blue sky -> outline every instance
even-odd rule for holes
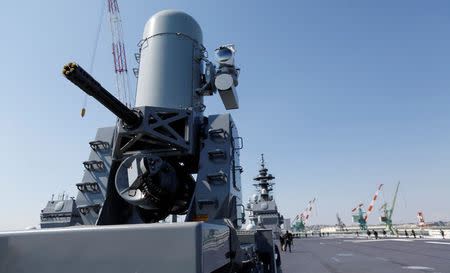
[[[339,213],[346,224],[351,224],[350,210],[360,202],[368,203],[380,183],[386,184],[369,223],[378,223],[378,208],[384,200],[391,201],[396,181],[402,180],[394,222],[415,222],[417,210],[422,210],[426,221],[439,219],[450,220],[448,197],[450,190],[450,79],[448,75],[450,68],[450,2],[446,1],[226,1],[119,1],[124,29],[129,67],[137,67],[133,57],[146,21],[155,13],[164,9],[180,9],[193,16],[203,28],[204,44],[211,54],[218,45],[234,43],[237,49],[237,63],[241,68],[239,85],[240,109],[231,112],[245,143],[242,153],[244,200],[253,194],[252,179],[257,173],[260,153],[265,153],[267,165],[276,179],[275,193],[280,210],[287,217],[292,217],[314,197],[319,198],[311,219],[311,224],[335,224],[335,214]],[[103,0],[57,1],[3,2],[0,14],[1,35],[0,52],[2,82],[0,111],[2,154],[0,161],[0,183],[2,190],[0,201],[0,229],[19,228],[38,224],[40,211],[53,193],[67,192],[76,196],[75,183],[81,181],[83,168],[81,162],[87,159],[89,152],[88,142],[95,136],[96,128],[113,125],[116,118],[99,104],[89,99],[86,118],[79,117],[84,94],[61,76],[62,66],[70,60],[89,67]],[[109,27],[104,16],[92,75],[113,93],[114,83]],[[226,112],[218,95],[206,100],[208,114]],[[136,85],[134,76],[130,75],[132,89]]]

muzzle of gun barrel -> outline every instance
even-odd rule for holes
[[[138,127],[142,120],[141,115],[136,111],[130,109],[121,102],[104,88],[88,73],[80,66],[77,63],[70,62],[64,66],[62,73],[67,79],[77,86],[82,90],[89,95],[93,97],[123,121],[127,128],[134,128]]]

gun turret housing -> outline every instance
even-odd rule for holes
[[[144,30],[142,39],[139,44],[140,50],[140,59],[139,72],[136,95],[136,107],[147,106],[173,108],[177,109],[184,108],[196,108],[203,104],[203,97],[195,93],[195,89],[199,88],[201,83],[201,62],[205,49],[202,44],[203,37],[201,28],[194,18],[184,12],[172,10],[165,10],[153,15],[147,23]]]
[[[89,95],[93,97],[108,109],[114,114],[121,119],[126,126],[132,128],[136,128],[141,122],[142,118],[138,112],[131,110],[123,104],[115,97],[104,88],[90,75],[85,71],[82,67],[75,63],[70,62],[64,66],[63,74],[66,78],[77,86],[82,90]]]

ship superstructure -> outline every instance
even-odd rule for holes
[[[276,178],[273,175],[268,173],[268,170],[265,166],[264,156],[262,153],[261,158],[261,167],[257,176],[253,180],[258,183],[253,184],[256,188],[259,194],[254,194],[247,205],[247,209],[250,213],[249,217],[251,224],[246,228],[250,229],[257,228],[272,229],[272,230],[276,236],[281,232],[281,224],[283,224],[283,216],[279,212],[275,201],[273,197],[270,193],[273,189],[274,182],[270,182]]]
[[[47,206],[41,211],[40,218],[40,224],[41,228],[53,228],[80,225],[82,224],[81,216],[77,208],[74,197],[69,198],[63,194],[63,195],[58,198],[58,200],[54,200],[48,201]]]

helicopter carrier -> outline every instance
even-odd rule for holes
[[[249,211],[249,219],[251,222],[246,228],[248,230],[261,228],[266,229],[271,229],[276,239],[281,233],[281,226],[284,222],[284,218],[280,213],[273,197],[270,193],[273,189],[275,182],[270,182],[276,178],[273,175],[268,173],[268,169],[266,168],[263,153],[261,156],[261,167],[258,175],[254,178],[255,184],[253,184],[256,188],[258,194],[253,194],[247,205],[247,211]]]

